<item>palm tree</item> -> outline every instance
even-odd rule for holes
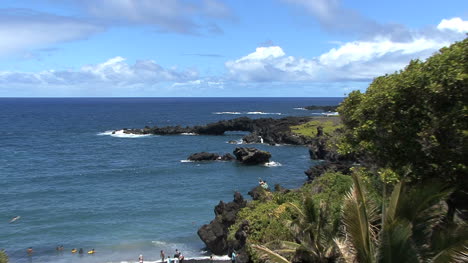
[[[336,233],[330,233],[334,230],[327,227],[327,212],[328,208],[325,202],[321,202],[318,214],[313,201],[310,197],[306,197],[302,209],[293,203],[287,203],[287,206],[295,212],[296,218],[286,223],[295,238],[295,242],[283,241],[275,241],[265,244],[265,246],[255,245],[251,245],[261,256],[266,256],[271,260],[275,262],[281,263],[290,262],[283,255],[295,256],[300,257],[304,260],[311,262],[324,263],[329,261],[336,257],[335,245],[333,239]]]
[[[389,262],[409,263],[418,262],[468,262],[468,229],[465,222],[444,223],[447,207],[444,201],[446,201],[451,192],[439,184],[426,184],[413,189],[405,189],[403,180],[397,183],[390,197],[385,213],[379,213],[376,204],[367,199],[368,194],[360,179],[357,175],[353,175],[354,186],[345,199],[343,210],[344,239],[335,240],[345,262],[359,262],[366,263]]]

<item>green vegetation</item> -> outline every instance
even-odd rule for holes
[[[8,263],[9,261],[8,257],[4,250],[0,250],[0,263]]]
[[[365,263],[384,262],[400,262],[404,263],[423,262],[465,262],[468,258],[468,229],[465,223],[452,223],[440,226],[446,213],[446,207],[442,201],[446,200],[452,192],[440,184],[432,184],[424,185],[415,189],[405,189],[404,181],[402,180],[397,183],[388,201],[388,209],[379,212],[377,204],[367,197],[367,191],[358,175],[353,175],[354,185],[352,191],[348,194],[343,207],[343,223],[345,227],[346,239],[336,240],[345,262],[361,262]]]
[[[315,139],[318,125],[323,127],[328,149],[337,151],[344,156],[354,156],[359,164],[352,169],[352,176],[328,172],[291,194],[274,193],[270,201],[254,203],[239,214],[240,218],[259,225],[251,229],[248,239],[254,261],[287,262],[362,262],[366,263],[387,262],[468,262],[468,177],[466,157],[468,152],[468,38],[440,51],[426,61],[413,61],[402,71],[376,78],[365,93],[357,91],[351,93],[338,108],[342,122],[342,126],[322,120],[291,127],[292,132]],[[250,221],[260,217],[261,223]]]
[[[444,49],[424,62],[417,60],[413,61],[402,71],[376,78],[365,93],[354,90],[338,109],[345,126],[345,139],[343,148],[361,155],[369,164],[384,168],[389,168],[401,175],[409,165],[416,176],[420,179],[438,177],[449,183],[464,183],[468,186],[466,179],[467,175],[466,156],[468,156],[467,118],[468,114],[468,38]]]
[[[346,193],[352,184],[351,177],[338,173],[329,173],[325,174],[310,184],[306,185],[299,189],[288,193],[269,193],[271,198],[264,201],[251,201],[247,207],[242,209],[238,214],[236,222],[230,229],[230,238],[234,239],[234,234],[244,220],[249,220],[248,244],[267,244],[268,248],[285,254],[284,256],[290,259],[295,256],[296,250],[316,262],[325,262],[336,255],[333,237],[337,235],[339,228],[341,205]]]
[[[329,136],[333,134],[335,130],[341,127],[341,123],[339,117],[318,117],[313,119],[314,120],[301,125],[291,126],[290,128],[293,133],[304,136],[314,138],[317,136],[317,127],[322,127],[324,134]]]

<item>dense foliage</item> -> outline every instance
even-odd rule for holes
[[[273,245],[271,238],[263,239],[258,236],[250,241],[257,258],[285,263],[292,262],[468,262],[468,228],[467,221],[468,180],[466,159],[468,148],[468,38],[444,49],[425,61],[414,60],[402,71],[376,78],[365,93],[357,91],[351,93],[338,109],[344,126],[329,132],[327,142],[329,149],[336,150],[343,156],[352,156],[359,164],[352,168],[352,177],[336,173],[326,173],[300,189],[289,204],[293,209],[283,209],[288,215],[279,221],[284,223],[283,229],[293,234],[293,238]],[[318,123],[311,122],[291,129],[296,133],[314,138]],[[288,207],[288,203],[274,204],[269,205]],[[280,194],[275,194],[276,199],[280,199]],[[250,212],[257,213],[254,207]],[[262,238],[268,233],[261,233]]]
[[[338,173],[330,173],[325,174],[311,183],[288,193],[268,193],[270,198],[262,201],[253,201],[249,203],[247,207],[242,209],[238,214],[236,222],[230,229],[230,237],[232,240],[240,224],[245,220],[249,221],[248,244],[266,244],[270,243],[273,250],[276,241],[287,241],[302,245],[306,244],[303,249],[312,248],[312,243],[319,246],[317,253],[321,253],[323,257],[336,255],[336,253],[326,253],[326,251],[333,251],[334,248],[333,237],[338,233],[341,214],[341,205],[346,193],[352,184],[351,177]],[[290,253],[284,256],[291,258],[295,255]]]
[[[416,181],[425,181],[437,178],[448,184],[466,188],[457,190],[454,196],[458,195],[458,200],[465,199],[462,195],[467,192],[468,182],[467,170],[468,140],[468,38],[445,48],[424,62],[417,60],[413,61],[402,71],[376,78],[364,94],[356,90],[350,94],[338,109],[344,125],[345,139],[339,148],[343,153],[356,152],[362,164],[375,169],[389,169],[401,177],[409,168]]]
[[[349,263],[356,262],[370,263],[383,262],[406,262],[410,263],[425,262],[468,262],[468,229],[466,223],[462,222],[444,223],[446,208],[443,201],[447,199],[450,194],[451,190],[439,184],[429,184],[410,189],[406,188],[404,180],[400,180],[396,185],[388,201],[388,208],[381,211],[369,196],[366,188],[358,175],[353,175],[354,185],[352,191],[348,194],[343,206],[343,221],[345,235],[341,240],[337,240],[344,261]]]

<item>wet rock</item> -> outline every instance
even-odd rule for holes
[[[233,161],[237,159],[232,155],[228,153],[227,153],[220,157],[220,160],[225,161]]]
[[[233,202],[225,203],[222,201],[216,206],[214,210],[216,218],[208,224],[204,225],[199,229],[197,233],[200,238],[205,244],[207,248],[213,253],[218,255],[222,255],[228,253],[228,244],[227,240],[228,230],[231,225],[235,223],[235,219],[237,214],[239,210],[246,206],[247,203],[239,192],[234,193],[234,198]]]
[[[254,148],[250,148],[238,147],[233,152],[236,157],[236,159],[240,162],[244,164],[250,165],[263,164],[269,162],[271,155],[269,152],[264,151]]]
[[[199,153],[195,153],[189,156],[187,159],[191,161],[210,161],[217,160],[220,158],[221,158],[218,154],[205,152],[201,152]]]

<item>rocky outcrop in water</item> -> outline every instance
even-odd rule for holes
[[[185,127],[180,126],[152,127],[147,126],[142,129],[124,129],[123,133],[133,134],[175,135],[178,134],[190,133],[202,135],[222,135],[228,131],[245,131],[251,133],[243,137],[243,141],[246,143],[265,143],[273,145],[278,144],[282,144],[305,145],[310,143],[311,139],[305,136],[298,135],[291,132],[290,126],[299,125],[303,124],[311,120],[311,117],[289,117],[278,119],[268,118],[252,119],[245,117],[238,118],[229,120],[225,120],[201,126]]]
[[[236,160],[236,158],[230,154],[228,153],[221,156],[221,155],[215,153],[201,152],[199,153],[195,153],[189,156],[187,159],[191,161],[231,161]]]
[[[199,229],[197,233],[200,238],[205,244],[207,248],[213,253],[218,255],[227,254],[229,246],[228,247],[227,237],[229,232],[228,230],[231,225],[235,223],[236,216],[240,209],[245,207],[247,203],[239,192],[234,193],[234,198],[233,202],[225,203],[221,200],[214,210],[215,215],[215,219],[208,224],[204,225]]]
[[[269,152],[260,150],[255,148],[250,148],[238,147],[233,152],[236,157],[237,160],[242,163],[248,165],[252,165],[263,164],[268,163],[270,158],[271,158],[271,154]]]

